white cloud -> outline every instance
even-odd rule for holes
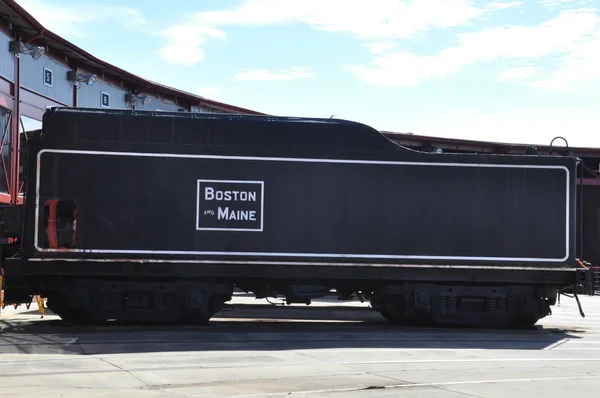
[[[77,37],[85,37],[89,31],[89,24],[94,23],[104,23],[112,21],[120,23],[125,29],[132,29],[143,25],[147,22],[142,15],[135,9],[128,7],[103,4],[84,4],[62,5],[56,1],[38,0],[18,0],[19,5],[27,11],[45,27],[55,33],[62,36]]]
[[[377,39],[412,38],[421,33],[433,28],[447,28],[463,25],[483,15],[486,11],[474,6],[470,0],[410,0],[401,2],[396,0],[379,0],[375,2],[369,2],[362,0],[246,0],[234,9],[196,13],[187,20],[165,32],[167,43],[161,50],[164,59],[171,63],[180,63],[184,65],[193,65],[202,59],[202,45],[208,40],[216,36],[224,39],[225,33],[220,29],[230,26],[254,26],[296,24],[305,24],[322,31],[352,34],[362,38]],[[171,56],[179,52],[183,47],[187,48],[193,55],[181,60]],[[188,31],[189,35],[176,35],[171,33],[179,31]]]
[[[491,2],[486,4],[486,8],[495,10],[506,9],[516,7],[524,4],[521,2],[516,1],[514,2]]]
[[[453,73],[457,71],[457,66],[449,63],[443,64],[443,60],[438,57],[429,56],[425,57],[418,56],[406,51],[397,51],[393,52],[380,54],[373,59],[370,66],[354,65],[350,65],[344,66],[344,69],[351,72],[361,79],[368,83],[379,86],[392,87],[404,87],[418,84],[432,78],[444,76]]]
[[[380,0],[374,3],[361,0],[244,0],[239,6],[229,9],[195,13],[182,23],[161,32],[168,41],[159,53],[167,63],[192,66],[204,59],[203,46],[210,40],[226,40],[225,28],[233,26],[251,27],[255,26],[303,24],[320,31],[350,34],[363,41],[373,56],[371,63],[364,65],[343,65],[344,69],[370,84],[392,87],[402,87],[418,84],[433,78],[440,78],[452,75],[469,65],[499,61],[535,60],[541,57],[550,57],[549,63],[556,69],[523,77],[522,81],[535,87],[566,87],[578,80],[596,78],[599,72],[597,50],[592,50],[598,43],[596,36],[600,30],[599,17],[595,9],[587,8],[571,9],[573,5],[595,4],[593,0],[537,0],[542,6],[562,10],[553,18],[534,26],[517,26],[509,25],[472,30],[474,22],[488,21],[493,12],[525,5],[520,1],[489,1],[478,7],[470,0]],[[451,28],[460,26],[472,29],[455,35],[458,44],[433,55],[424,56],[408,51],[401,41],[421,38],[423,33],[434,28]],[[239,80],[290,80],[298,77],[293,73],[282,71],[276,72],[261,69],[240,72],[234,77]],[[502,73],[497,77],[501,80],[511,79],[511,73],[525,73],[521,70]]]
[[[169,45],[163,47],[159,52],[162,59],[169,65],[176,65],[193,66],[204,58],[204,53],[201,47],[204,43],[210,39],[225,39],[225,35],[219,30],[206,26],[180,25],[159,32],[168,39]]]
[[[533,87],[556,89],[571,89],[574,83],[588,82],[594,80],[600,81],[600,16],[599,21],[595,30],[578,42],[565,54],[559,59],[559,67],[541,79],[530,83]]]
[[[395,50],[399,47],[396,43],[392,42],[372,42],[374,43],[369,43],[362,45],[368,48],[373,54],[381,54],[390,51]]]
[[[234,80],[253,81],[290,81],[314,76],[312,68],[308,67],[300,67],[298,66],[287,69],[280,69],[277,71],[271,71],[263,69],[252,69],[239,72],[234,75]]]
[[[568,7],[568,6],[572,5],[578,0],[539,0],[539,3],[543,6],[552,10],[560,8]]]
[[[379,47],[373,51],[374,57],[369,65],[345,65],[344,68],[370,84],[391,87],[403,87],[418,84],[430,79],[448,76],[456,73],[462,68],[471,64],[505,60],[537,59],[543,56],[561,56],[560,67],[550,79],[559,78],[564,84],[585,78],[600,78],[597,50],[600,46],[600,16],[590,9],[562,11],[557,17],[535,26],[509,26],[484,29],[480,31],[458,34],[458,46],[450,47],[433,56],[420,56],[405,50]],[[537,85],[543,85],[542,80]]]
[[[532,67],[519,67],[515,68],[511,68],[503,71],[498,74],[497,79],[501,81],[506,81],[521,80],[533,77],[537,74],[536,68]]]
[[[199,88],[198,95],[209,98],[212,97],[214,98],[219,96],[223,92],[222,88],[218,87],[210,86]]]

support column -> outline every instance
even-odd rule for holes
[[[9,185],[8,189],[11,196],[10,205],[16,205],[18,201],[19,189],[19,179],[20,149],[20,66],[20,56],[16,53],[14,61],[13,97],[13,108],[11,116],[11,129],[10,158],[10,172]]]
[[[72,107],[77,107],[78,105],[78,93],[77,84],[73,84],[72,87]],[[76,62],[72,62],[71,67],[72,71],[76,73],[78,69],[78,66]]]

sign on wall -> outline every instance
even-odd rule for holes
[[[110,106],[110,94],[105,92],[101,92],[101,106],[105,108],[109,108]]]
[[[45,86],[52,87],[53,83],[53,71],[45,67],[43,70],[44,74],[43,77]]]

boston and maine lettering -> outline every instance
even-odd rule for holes
[[[256,192],[240,191],[235,190],[231,191],[226,191],[216,190],[212,187],[206,187],[204,199],[208,201],[216,200],[219,201],[250,201],[255,202],[257,196]]]
[[[252,210],[230,210],[229,207],[221,208],[223,207],[218,207],[218,216],[217,214],[218,219],[235,220],[245,220],[256,221],[256,211]]]
[[[197,202],[198,202],[196,229],[207,231],[221,231],[225,230],[238,231],[263,231],[264,181],[222,180],[198,180]]]

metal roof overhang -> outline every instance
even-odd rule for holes
[[[551,148],[553,153],[564,155],[570,152],[579,157],[600,158],[600,148],[586,147],[566,147],[564,141],[558,139],[551,147],[548,145],[504,143],[488,141],[483,141],[427,136],[417,135],[387,131],[382,131],[382,134],[398,143],[399,145],[425,147],[432,146],[446,150],[452,150],[469,152],[488,153],[519,154],[523,154],[528,147],[533,146],[537,148],[540,154],[548,154]]]

